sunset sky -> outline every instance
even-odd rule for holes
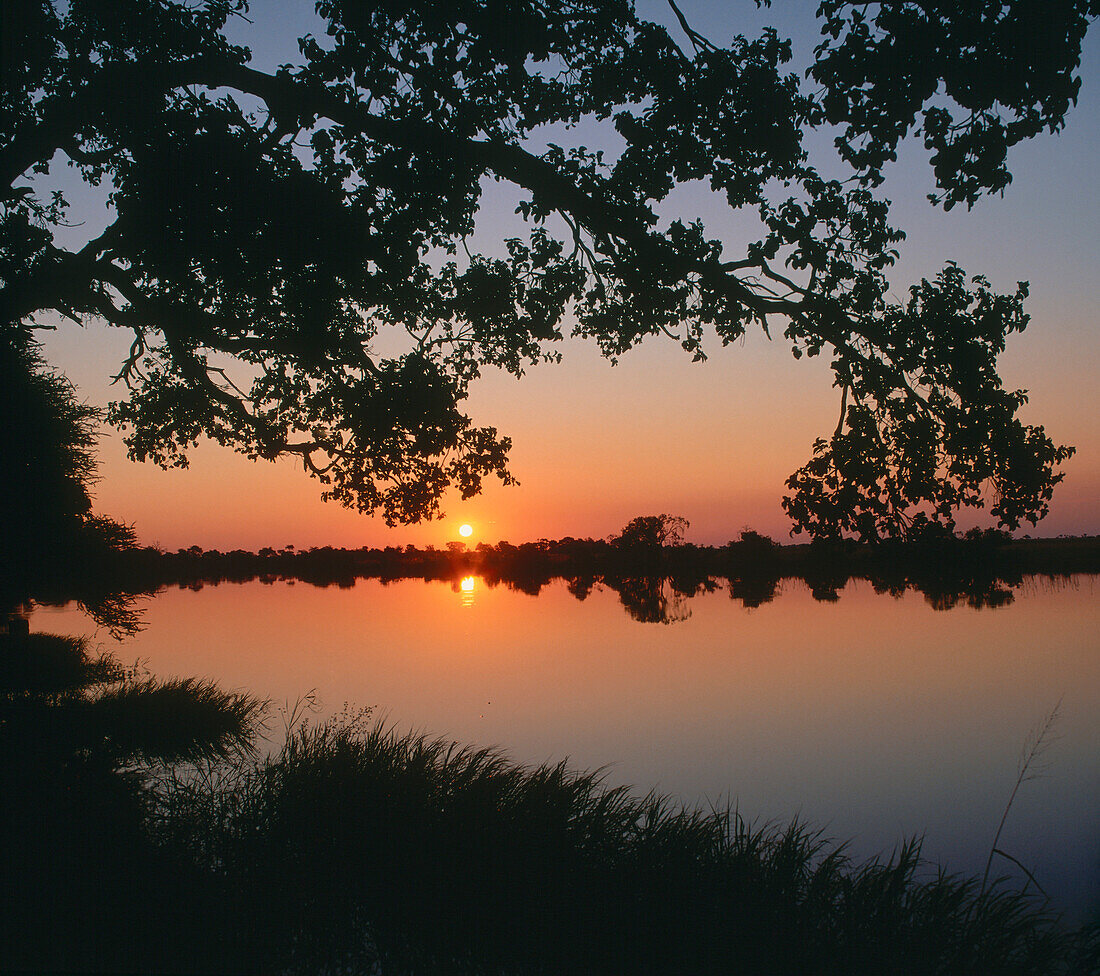
[[[292,461],[257,464],[211,444],[194,451],[190,470],[169,472],[128,462],[118,432],[104,432],[96,510],[135,523],[141,542],[171,549],[197,544],[207,548],[421,545],[457,539],[460,524],[473,526],[470,542],[609,535],[635,515],[669,511],[689,518],[688,541],[720,545],[748,526],[785,540],[788,526],[780,505],[784,479],[809,456],[812,440],[833,430],[840,402],[824,360],[794,361],[786,344],[752,334],[727,349],[712,341],[707,364],[695,364],[673,343],[653,340],[612,367],[590,343],[566,341],[561,365],[535,367],[523,379],[488,373],[475,387],[469,403],[474,421],[494,425],[513,438],[512,469],[521,487],[492,487],[475,500],[449,502],[442,522],[395,528],[319,500],[320,488]],[[1022,336],[1013,336],[1001,363],[1005,384],[1030,390],[1026,420],[1043,424],[1056,442],[1077,446],[1047,520],[1029,532],[1038,535],[1100,533],[1100,352],[1097,337],[1100,190],[1094,172],[1100,144],[1100,29],[1094,28],[1085,43],[1082,95],[1063,132],[1014,148],[1008,160],[1015,179],[1002,198],[982,199],[974,209],[944,213],[925,202],[933,184],[923,148],[910,141],[882,191],[893,201],[893,223],[909,234],[891,276],[897,301],[904,301],[908,286],[954,259],[970,274],[985,274],[999,291],[1012,291],[1017,280],[1029,280],[1031,325]],[[45,339],[48,358],[71,378],[90,402],[104,404],[120,395],[108,385],[128,346],[127,336],[93,325],[83,330],[65,322]],[[690,20],[717,43],[769,23],[795,38],[794,70],[804,70],[815,38],[810,2],[780,0],[762,13],[746,2],[683,3]],[[269,0],[252,4],[252,24],[234,28],[254,48],[256,65],[265,68],[297,59],[295,37],[313,28],[309,0]],[[701,191],[685,188],[670,201],[683,218],[705,217],[709,233],[735,244],[741,233],[735,217]],[[477,244],[486,253],[514,231],[513,202],[487,194]],[[643,14],[665,22],[671,18],[664,3],[640,4]],[[818,134],[808,145],[828,149],[830,137]]]

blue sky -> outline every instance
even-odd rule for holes
[[[196,451],[190,471],[168,473],[127,462],[117,434],[104,435],[97,508],[136,524],[142,542],[176,546],[348,545],[443,544],[463,521],[475,525],[475,541],[610,534],[638,513],[673,512],[691,519],[690,541],[721,544],[747,525],[784,538],[787,524],[779,505],[783,479],[809,455],[811,442],[834,426],[838,399],[825,363],[793,360],[786,346],[752,335],[725,350],[713,342],[709,362],[695,366],[674,344],[652,341],[611,368],[591,345],[568,340],[561,365],[537,367],[522,379],[488,374],[475,388],[469,405],[476,421],[494,424],[513,437],[513,470],[522,483],[519,488],[493,489],[471,502],[450,504],[442,523],[398,529],[318,501],[319,489],[291,461],[257,465],[209,444]],[[1100,533],[1100,354],[1096,343],[1100,196],[1094,168],[1100,146],[1100,29],[1085,39],[1082,95],[1063,132],[1016,147],[1009,158],[1014,181],[1003,195],[945,213],[926,202],[933,185],[924,149],[911,139],[888,173],[883,193],[893,201],[892,220],[909,234],[891,278],[899,302],[919,277],[932,277],[948,259],[1010,291],[1019,279],[1031,282],[1029,331],[1014,338],[1001,362],[1005,383],[1030,390],[1029,421],[1044,424],[1056,441],[1079,447],[1047,519],[1033,534]],[[795,40],[794,70],[803,71],[816,38],[811,2],[782,0],[759,12],[751,1],[685,3],[680,4],[694,25],[716,42],[772,24]],[[128,345],[124,336],[94,325],[82,330],[64,322],[47,340],[47,354],[94,404],[118,398],[109,381]],[[235,30],[253,46],[256,65],[266,69],[296,57],[296,37],[315,23],[310,2],[263,0]],[[704,192],[684,187],[672,200],[682,217],[707,216],[709,231],[727,240],[739,237],[735,218],[722,217]],[[486,251],[499,244],[515,220],[508,197],[486,196],[477,239]],[[90,233],[104,218],[95,194],[77,193],[74,200],[85,223],[71,234]],[[642,14],[672,24],[670,8],[657,0],[644,0]],[[828,134],[815,134],[809,142],[817,160],[830,153]]]

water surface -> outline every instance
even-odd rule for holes
[[[752,822],[806,820],[849,846],[858,859],[891,851],[903,837],[925,835],[924,855],[951,870],[980,874],[1018,770],[1020,753],[1032,729],[1061,701],[1055,728],[1035,779],[1022,786],[999,844],[1028,867],[1059,908],[1078,918],[1100,904],[1100,612],[1097,576],[1079,576],[1060,583],[1027,580],[1007,607],[934,609],[919,593],[881,597],[865,582],[849,582],[835,602],[817,602],[804,584],[786,581],[773,601],[749,610],[722,589],[691,599],[687,618],[666,625],[639,623],[626,613],[617,593],[598,587],[580,601],[559,581],[533,596],[471,577],[460,583],[362,580],[346,589],[280,581],[166,590],[146,604],[143,633],[119,646],[103,633],[94,638],[126,661],[142,659],[157,677],[201,675],[282,704],[315,690],[326,716],[350,704],[371,707],[397,725],[477,745],[498,745],[519,762],[538,763],[567,757],[578,768],[606,767],[607,781],[665,793],[688,805],[732,802]],[[33,630],[88,634],[93,625],[72,606],[36,610]],[[1024,878],[1011,864],[998,858],[994,872]]]

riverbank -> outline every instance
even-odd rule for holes
[[[804,823],[760,826],[735,808],[687,809],[656,796],[605,787],[599,774],[572,771],[564,762],[528,768],[499,753],[397,731],[363,712],[315,726],[291,718],[283,746],[266,758],[243,747],[155,762],[120,758],[119,743],[142,740],[141,728],[108,715],[104,736],[80,739],[103,683],[126,684],[109,659],[90,659],[82,643],[35,635],[0,639],[0,660],[26,665],[4,670],[0,745],[7,821],[20,827],[5,865],[4,969],[189,972],[571,973],[914,974],[1066,974],[1093,971],[1100,945],[1096,928],[1070,932],[1050,915],[1038,893],[944,874],[921,860],[919,843],[905,843],[888,858],[859,863]],[[146,718],[163,751],[163,707]],[[254,732],[264,731],[260,716],[248,711]],[[246,702],[231,695],[238,716]]]

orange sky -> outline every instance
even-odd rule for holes
[[[445,544],[465,521],[476,528],[471,542],[610,535],[635,515],[669,511],[691,520],[688,541],[721,545],[746,526],[785,539],[788,526],[779,504],[786,476],[807,459],[813,439],[832,431],[839,406],[824,362],[792,359],[785,345],[752,335],[726,350],[711,342],[709,363],[696,366],[673,344],[654,341],[611,367],[592,346],[569,341],[562,365],[537,367],[521,380],[489,375],[476,385],[469,404],[474,421],[495,425],[514,439],[512,469],[522,486],[492,489],[470,502],[449,504],[444,522],[397,529],[319,501],[320,490],[292,461],[257,465],[210,444],[194,452],[191,470],[167,472],[128,463],[116,433],[103,438],[97,510],[136,524],[141,542],[173,549],[193,544],[223,549],[273,546]],[[1093,172],[1100,143],[1100,36],[1095,30],[1086,41],[1081,100],[1064,133],[1015,148],[1009,160],[1015,179],[1003,197],[945,214],[924,201],[931,184],[922,149],[909,146],[885,185],[896,223],[910,234],[893,277],[899,302],[909,284],[954,259],[970,274],[983,273],[1003,292],[1029,279],[1032,323],[1025,335],[1012,337],[1001,367],[1006,383],[1031,390],[1027,420],[1044,424],[1055,441],[1078,446],[1048,517],[1033,534],[1100,533],[1100,358],[1096,338],[1095,259],[1100,250],[1100,193]],[[124,337],[96,327],[81,331],[67,322],[46,339],[48,357],[72,378],[91,402],[104,403],[118,395],[107,383],[128,348]],[[488,204],[480,232],[481,241],[499,241],[512,214]],[[256,44],[258,62],[284,56],[285,35]],[[721,6],[689,3],[699,24],[721,37],[713,22]],[[686,191],[677,198],[688,219],[706,210],[706,199]],[[707,222],[714,234],[732,238],[737,228],[719,218]],[[755,19],[793,18],[791,10]],[[257,3],[255,23],[265,23]]]

